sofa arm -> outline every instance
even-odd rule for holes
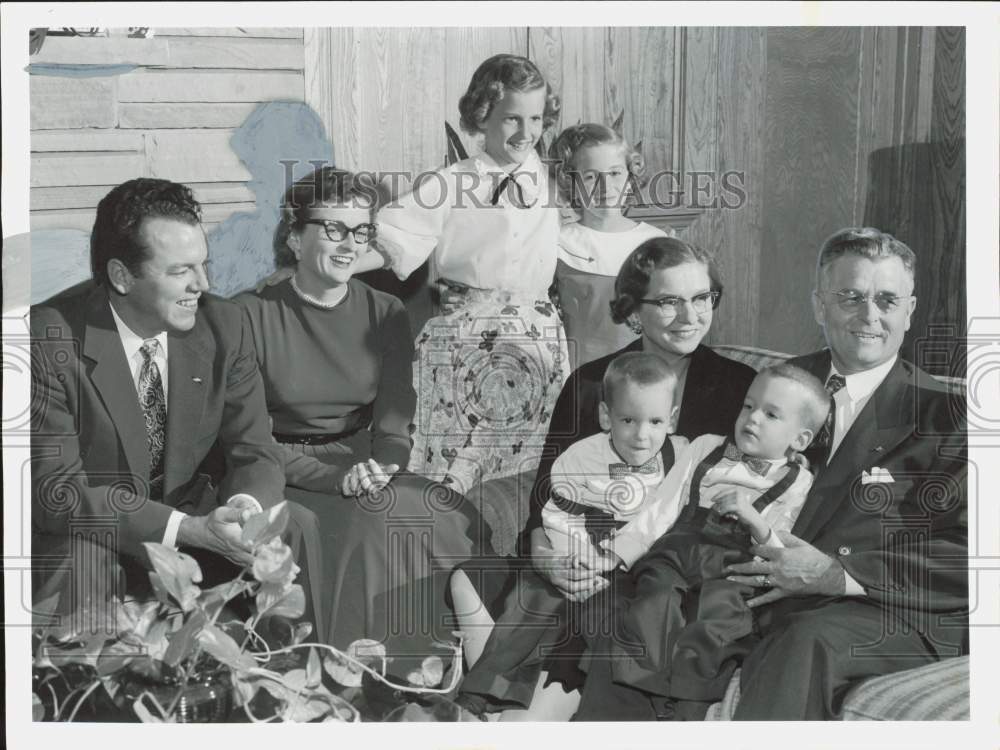
[[[844,703],[843,720],[877,720],[882,721],[905,720],[966,720],[970,719],[969,696],[969,656],[946,659],[920,667],[870,679],[853,688]]]
[[[842,718],[846,721],[870,720],[887,721],[945,721],[969,720],[969,656],[946,659],[919,667],[869,679],[852,688],[845,701]],[[705,721],[730,721],[740,698],[740,670],[737,670],[728,686],[723,700],[710,706]]]

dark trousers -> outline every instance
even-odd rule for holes
[[[631,568],[632,587],[619,586],[613,613],[615,625],[590,644],[583,666],[588,672],[577,720],[651,720],[663,714],[667,698],[698,702],[703,706],[721,698],[740,660],[755,643],[753,615],[744,602],[754,589],[725,580],[723,572],[726,565],[750,559],[746,548],[749,538],[741,529],[700,508],[691,519],[680,521]]]
[[[917,667],[938,660],[923,636],[901,620],[893,619],[882,606],[863,597],[811,598],[781,600],[760,614],[758,624],[763,639],[743,661],[741,676],[741,696],[734,718],[738,720],[824,720],[840,718],[844,700],[851,687],[866,678]]]
[[[471,697],[484,710],[495,711],[513,707],[527,708],[530,704],[540,675],[544,670],[549,675],[546,684],[557,683],[567,692],[582,688],[584,675],[578,668],[587,643],[596,638],[609,622],[608,614],[618,587],[628,584],[627,577],[620,574],[613,575],[609,586],[582,603],[570,602],[530,568],[530,561],[524,560],[522,565],[511,565],[505,570],[492,570],[484,577],[474,563],[460,566],[474,584],[496,623],[480,658],[464,678],[461,688],[462,696]]]

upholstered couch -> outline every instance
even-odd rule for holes
[[[947,659],[937,663],[867,680],[853,689],[844,703],[844,720],[969,720],[969,660],[968,656]],[[479,505],[484,521],[491,531],[494,550],[501,555],[514,555],[517,537],[527,521],[529,494],[533,477],[525,474],[487,488],[472,500]],[[714,347],[719,353],[747,364],[757,370],[788,358],[792,355],[757,348],[724,345]],[[729,720],[739,700],[740,690],[738,670],[730,684],[723,700],[710,709],[706,720]],[[940,378],[954,388],[964,388],[964,381],[952,378]]]

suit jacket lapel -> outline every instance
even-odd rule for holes
[[[907,398],[910,382],[910,378],[900,359],[894,366],[859,414],[827,466],[818,475],[809,499],[823,497],[821,502],[806,502],[796,524],[796,533],[811,538],[850,501],[852,494],[860,490],[860,479],[862,472],[877,464],[882,456],[890,452],[912,433],[913,425],[912,402]]]
[[[701,434],[700,425],[694,424],[695,420],[701,420],[704,414],[710,414],[717,407],[716,392],[718,384],[710,380],[710,375],[706,371],[709,350],[700,344],[692,354],[685,382],[678,422],[675,430],[676,434]]]
[[[168,484],[172,476],[181,476],[183,482],[189,478],[195,467],[188,465],[192,447],[198,435],[198,429],[203,414],[207,392],[211,386],[211,376],[214,346],[199,317],[193,330],[178,334],[171,333],[168,337],[168,390],[167,439],[165,458],[165,470]],[[163,493],[168,496],[173,487],[167,484]]]
[[[149,457],[145,424],[132,376],[106,294],[102,291],[96,291],[89,301],[83,353],[93,364],[89,372],[90,379],[101,396],[117,432],[125,458],[131,472],[136,476],[145,479],[149,473]]]

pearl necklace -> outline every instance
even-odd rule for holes
[[[298,285],[294,275],[290,279],[291,286],[298,296],[304,301],[312,305],[322,309],[333,309],[341,303],[346,295],[346,287],[344,290],[344,294],[337,300],[333,302],[323,302],[303,291]]]

